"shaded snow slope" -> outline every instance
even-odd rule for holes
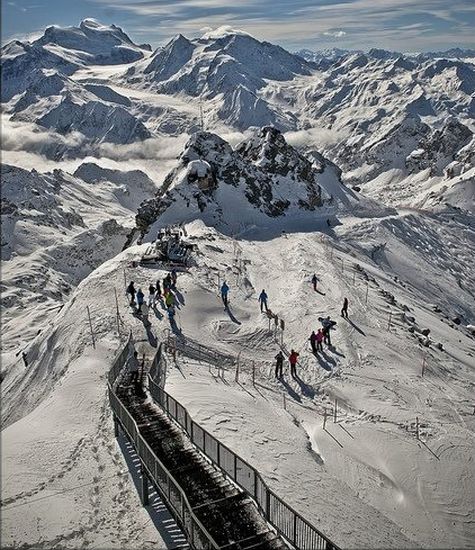
[[[21,366],[2,383],[3,421],[11,421],[10,413],[22,419],[2,430],[2,543],[9,546],[25,545],[52,547],[59,544],[67,549],[82,546],[115,548],[132,545],[142,548],[153,548],[179,545],[179,530],[160,502],[148,511],[141,506],[139,496],[121,452],[128,449],[124,442],[121,450],[116,443],[107,401],[106,376],[119,344],[118,337],[110,332],[116,324],[114,311],[115,301],[110,290],[121,285],[112,275],[118,264],[112,263],[102,268],[101,277],[92,275],[83,283],[71,300],[36,340],[32,339],[30,349],[31,367],[26,370]],[[90,306],[93,319],[102,329],[97,328],[98,347],[92,350],[89,328],[81,322],[86,306]],[[150,517],[161,522],[162,535],[156,528]],[[94,306],[89,300],[96,296]],[[140,483],[137,473],[135,483]]]
[[[123,172],[104,169],[94,164],[82,164],[73,175],[59,170],[44,174],[6,165],[2,166],[2,335],[3,369],[8,369],[11,362],[17,360],[14,354],[27,347],[29,342],[43,326],[35,323],[34,319],[50,321],[79,282],[105,260],[114,256],[122,250],[133,225],[133,215],[140,202],[154,193],[154,183],[140,171]]]

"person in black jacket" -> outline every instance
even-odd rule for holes
[[[344,299],[343,306],[341,310],[341,316],[344,317],[348,318],[348,298],[345,297]]]
[[[132,280],[128,286],[126,290],[127,295],[130,295],[131,299],[130,304],[131,306],[135,305],[135,299],[136,291],[134,286],[134,282]]]
[[[283,368],[284,356],[282,352],[283,351],[279,351],[275,357],[276,360],[275,373],[276,378],[282,378],[283,374]]]

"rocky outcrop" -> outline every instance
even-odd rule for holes
[[[310,216],[324,205],[325,198],[330,198],[318,182],[326,167],[324,162],[318,167],[287,143],[281,132],[272,127],[264,127],[252,138],[242,143],[234,149],[224,140],[215,134],[200,132],[192,135],[179,159],[178,166],[169,173],[155,198],[142,202],[136,217],[136,223],[142,234],[161,216],[165,219],[173,218],[172,211],[182,211],[181,219],[188,217],[201,217],[214,220],[215,226],[244,221],[247,216],[253,219],[271,219],[281,217],[290,213],[305,212]],[[325,176],[335,179],[335,183],[341,185],[332,171]],[[176,212],[175,218],[181,216]]]

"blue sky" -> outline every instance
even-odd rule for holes
[[[445,49],[456,46],[475,48],[475,0],[233,0],[2,0],[2,42],[28,35],[32,37],[49,25],[76,26],[84,18],[91,17],[107,24],[113,23],[121,27],[136,42],[148,42],[154,47],[161,45],[177,33],[190,37],[198,36],[207,30],[224,25],[243,30],[255,36],[281,45],[290,50],[306,47],[313,49],[332,47],[367,49],[377,47],[402,51],[421,51]]]

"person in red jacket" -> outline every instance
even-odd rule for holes
[[[289,358],[291,376],[295,378],[297,376],[296,371],[296,366],[298,359],[299,353],[292,349]]]
[[[322,343],[324,338],[324,333],[323,335],[322,329],[318,329],[316,336],[316,351],[323,351],[323,347]]]

